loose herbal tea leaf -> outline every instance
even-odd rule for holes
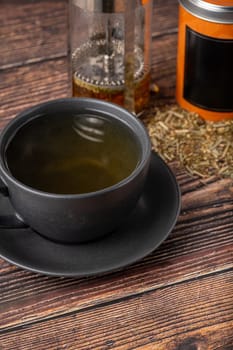
[[[170,161],[177,160],[191,174],[204,178],[214,176],[229,177],[233,178],[233,120],[229,120],[218,122],[205,121],[195,113],[189,112],[176,105],[155,109],[145,122],[148,128],[154,150],[166,161]]]

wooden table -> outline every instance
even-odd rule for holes
[[[170,163],[182,190],[182,209],[177,223],[171,234],[159,248],[141,261],[130,266],[121,271],[102,276],[76,279],[44,276],[13,266],[0,258],[0,350],[7,350],[89,349],[148,350],[233,350],[233,184],[231,180],[214,178],[204,181],[191,177],[175,163]],[[67,0],[0,0],[0,129],[18,113],[27,107],[49,99],[68,96],[67,63]],[[154,0],[153,21],[153,80],[160,88],[159,103],[174,103],[177,32],[177,0]],[[152,105],[157,105],[158,99],[152,95]]]

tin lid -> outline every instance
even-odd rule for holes
[[[220,1],[212,0],[179,0],[180,4],[189,12],[199,18],[212,22],[218,23],[233,24],[233,0],[223,0],[221,1],[221,5],[219,5]]]

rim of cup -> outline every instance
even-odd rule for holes
[[[15,117],[3,128],[0,134],[0,168],[3,175],[2,181],[5,183],[5,179],[17,186],[29,192],[34,193],[52,198],[81,198],[96,197],[113,191],[127,185],[143,171],[150,158],[151,152],[151,144],[149,136],[145,126],[143,124],[136,116],[117,104],[112,103],[92,98],[61,98],[59,99],[55,99],[35,105],[24,110]],[[25,184],[12,175],[5,164],[4,154],[7,144],[21,127],[36,118],[41,117],[39,110],[48,107],[52,107],[59,104],[66,104],[83,105],[83,111],[95,114],[97,116],[107,117],[111,117],[130,128],[133,133],[140,142],[141,154],[138,163],[130,175],[118,182],[110,186],[91,192],[76,194],[61,194],[43,191],[29,186]],[[43,112],[45,115],[46,111]]]

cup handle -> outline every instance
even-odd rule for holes
[[[0,215],[0,228],[8,229],[21,228],[25,228],[29,226],[21,219],[17,213],[15,213],[11,215]],[[9,194],[7,186],[6,186],[0,176],[0,195],[4,196],[5,197],[9,197]]]

